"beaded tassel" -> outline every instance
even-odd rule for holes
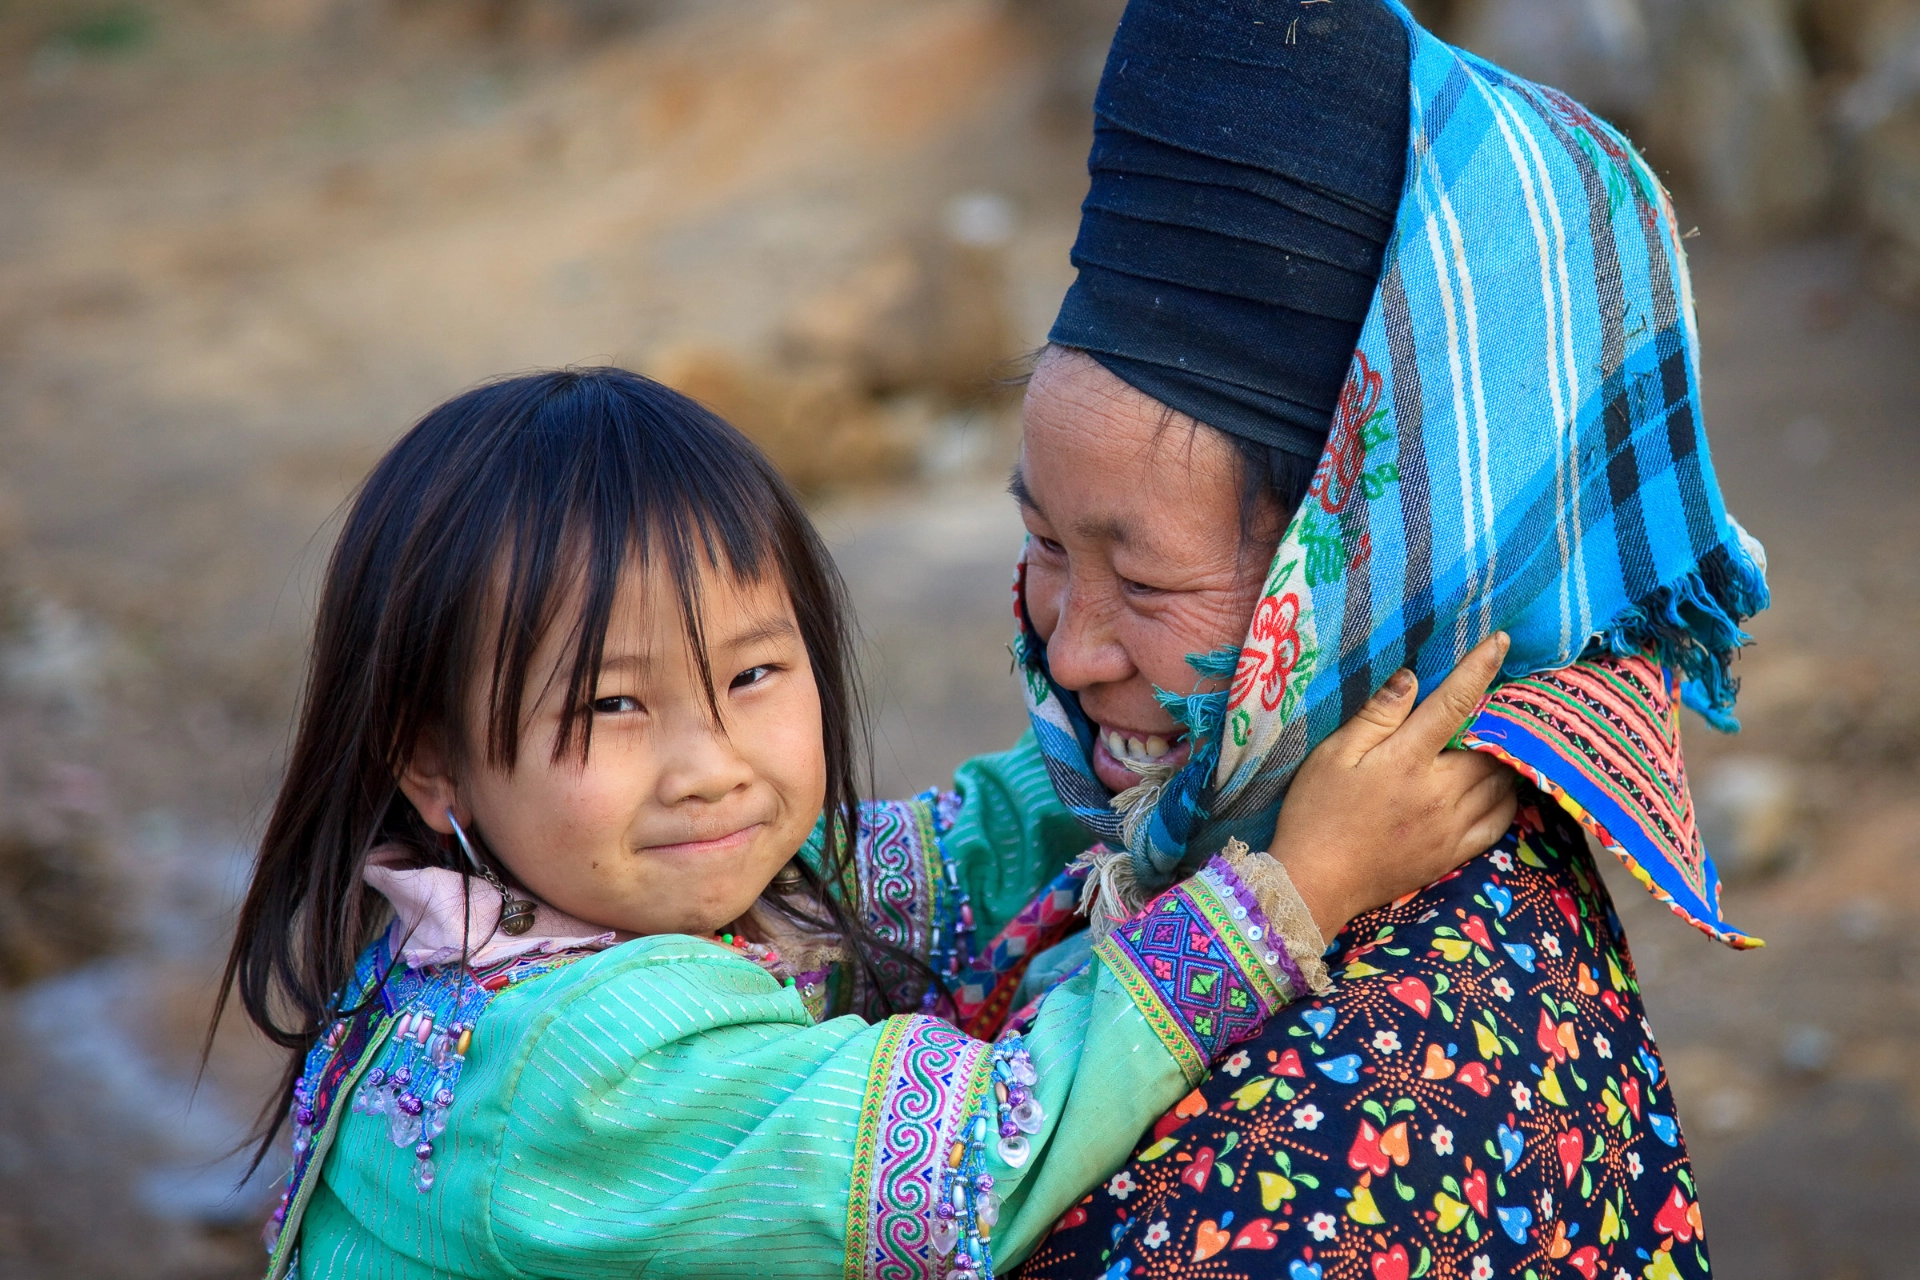
[[[438,1026],[435,1010],[416,1002],[400,1015],[393,1029],[386,1062],[368,1072],[353,1100],[353,1111],[386,1118],[389,1141],[399,1147],[412,1147],[415,1157],[411,1182],[422,1193],[435,1185],[434,1141],[443,1131],[472,1039],[473,1023],[451,1019]],[[457,1011],[442,1011],[443,1016]]]
[[[1022,1167],[1032,1153],[1027,1135],[1039,1131],[1045,1111],[1031,1094],[1038,1077],[1021,1037],[1013,1034],[995,1045],[991,1056],[991,1080],[986,1098],[948,1154],[929,1236],[938,1255],[952,1258],[951,1275],[971,1279],[993,1275],[989,1242],[1002,1206],[992,1175],[986,1171],[987,1139],[997,1133],[997,1151],[1003,1162],[1015,1168]]]
[[[975,957],[974,941],[975,923],[969,896],[953,863],[943,859],[944,884],[931,932],[929,959],[930,967],[952,987],[963,970],[972,964]],[[936,988],[930,987],[922,1001],[922,1012],[934,1012],[938,999]]]

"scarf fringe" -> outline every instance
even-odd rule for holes
[[[1086,869],[1089,873],[1083,885],[1077,911],[1089,919],[1089,932],[1094,942],[1104,938],[1121,922],[1135,914],[1145,904],[1146,893],[1135,877],[1132,857],[1124,850],[1117,850],[1104,845],[1095,845],[1079,856],[1072,865],[1072,869]]]
[[[1597,649],[1619,657],[1648,652],[1664,666],[1684,677],[1683,700],[1721,732],[1736,732],[1740,724],[1732,712],[1740,684],[1730,669],[1734,655],[1752,639],[1739,624],[1769,606],[1770,595],[1761,569],[1741,558],[1720,550],[1673,583],[1655,591],[1623,613],[1589,645],[1589,653]]]
[[[1152,819],[1165,787],[1178,771],[1174,766],[1126,760],[1124,764],[1142,778],[1141,782],[1114,796],[1110,803],[1113,810],[1121,816],[1123,841],[1129,850],[1142,846],[1141,828]]]

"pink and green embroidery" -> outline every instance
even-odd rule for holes
[[[1251,1035],[1299,990],[1297,970],[1262,915],[1232,891],[1238,879],[1217,856],[1203,872],[1167,891],[1095,946],[1095,955],[1108,964],[1190,1081],[1198,1082],[1228,1046]]]
[[[1032,1091],[1038,1079],[1019,1036],[990,1046],[933,1017],[906,1014],[886,1020],[875,1052],[858,1128],[848,1211],[847,1280],[917,1280],[941,1275],[991,1277],[990,1235],[998,1220],[999,1200],[988,1164],[989,1151],[1008,1167],[1020,1168],[1031,1155],[1026,1136],[1038,1130],[1045,1116]]]

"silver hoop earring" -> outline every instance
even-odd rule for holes
[[[478,858],[465,832],[450,807],[446,813],[456,839],[470,864],[500,895],[501,903],[499,925],[504,932],[513,936],[523,935],[532,927],[535,919],[536,904],[531,901],[514,897],[495,873]]]

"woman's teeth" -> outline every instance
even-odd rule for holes
[[[1157,735],[1150,735],[1143,739],[1123,735],[1115,731],[1105,731],[1103,739],[1110,754],[1121,761],[1155,762],[1170,753],[1177,744]]]

